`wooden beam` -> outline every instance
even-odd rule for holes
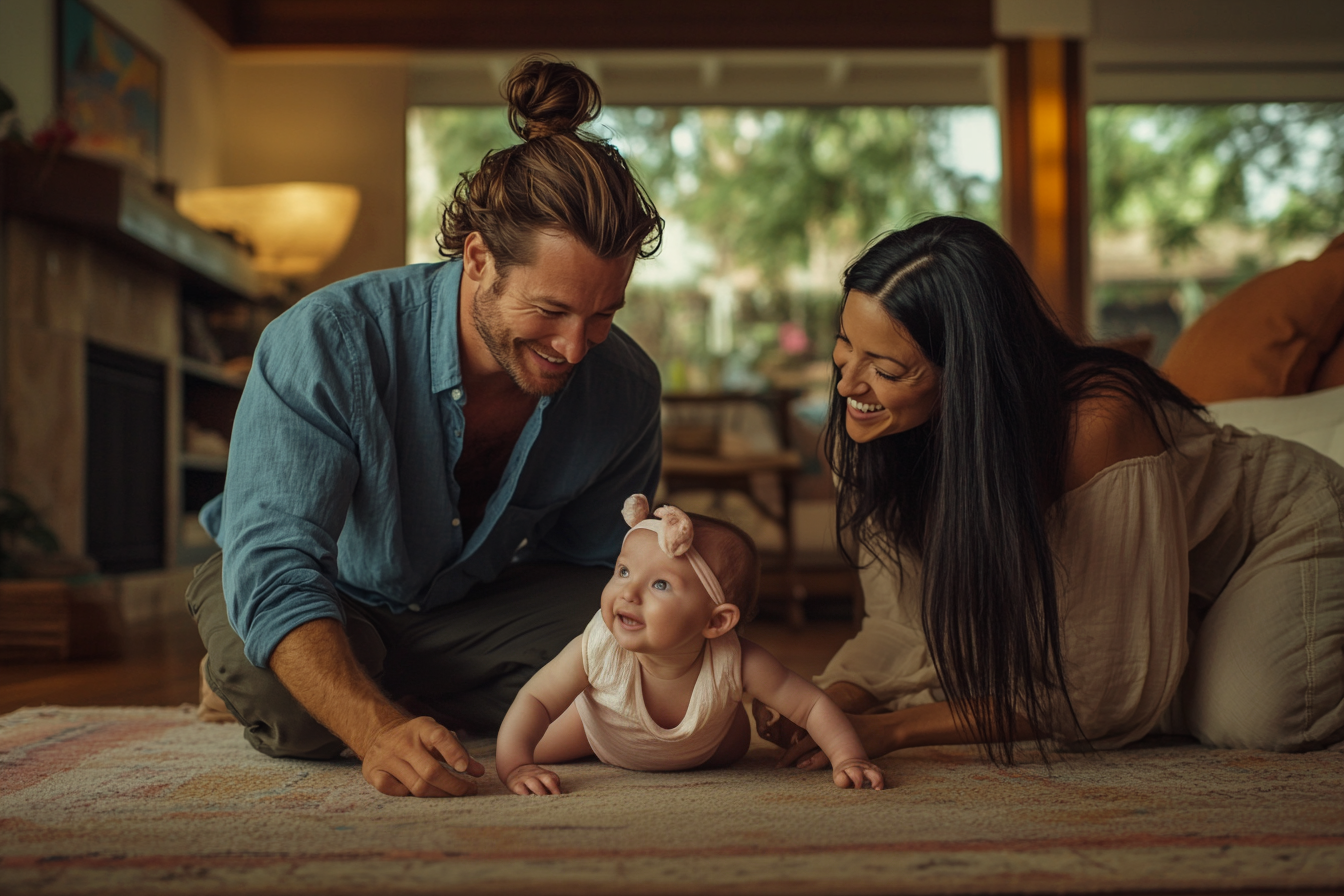
[[[182,4],[196,14],[198,18],[224,40],[231,44],[236,40],[237,32],[235,25],[236,18],[234,9],[235,5],[231,0],[179,0]]]
[[[619,0],[573,0],[563,3],[530,0],[196,0],[182,0],[233,46],[312,46],[482,50],[566,47],[589,49],[926,48],[983,48],[993,44],[992,0],[948,0],[933,4],[911,0],[841,0],[823,9],[803,0],[686,0],[673,4],[635,4]]]
[[[1080,41],[1054,38],[1005,41],[1003,69],[1006,94],[1003,109],[1003,202],[1006,233],[1066,331],[1077,338],[1086,337],[1087,255],[1087,196],[1085,106],[1083,101]]]

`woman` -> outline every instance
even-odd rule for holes
[[[861,632],[838,652],[817,682],[850,714],[872,757],[906,746],[979,742],[996,762],[1012,762],[1015,740],[1112,749],[1154,732],[1189,734],[1215,746],[1305,751],[1344,740],[1344,468],[1296,443],[1214,426],[1200,407],[1141,360],[1118,351],[1076,344],[1059,328],[1012,249],[990,228],[971,220],[940,217],[882,238],[848,269],[834,358],[837,381],[824,443],[838,483],[838,530],[861,550],[868,615]],[[816,765],[825,761],[808,741],[758,706],[757,729],[787,749],[781,764]]]

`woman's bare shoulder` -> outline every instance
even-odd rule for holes
[[[1109,394],[1081,399],[1072,408],[1072,438],[1065,471],[1065,490],[1072,490],[1084,484],[1106,468],[1126,460],[1161,455],[1166,447],[1147,411],[1129,396]]]

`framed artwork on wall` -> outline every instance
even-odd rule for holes
[[[162,60],[95,8],[82,0],[58,0],[57,94],[60,111],[77,135],[71,147],[82,153],[117,162],[157,180],[159,174],[161,150],[162,92]]]

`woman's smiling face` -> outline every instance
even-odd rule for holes
[[[940,372],[925,356],[903,326],[890,318],[878,300],[862,292],[850,291],[845,302],[832,359],[840,373],[838,392],[846,401],[846,431],[851,438],[861,443],[914,428],[929,420],[937,407],[940,390]]]

